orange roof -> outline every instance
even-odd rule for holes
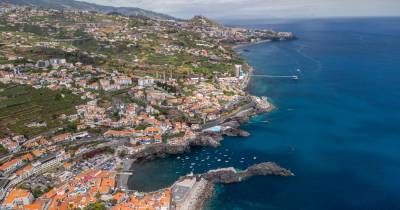
[[[32,204],[28,205],[25,205],[21,208],[24,210],[43,210],[45,206],[45,202],[42,200],[38,200],[36,201]]]
[[[31,164],[28,165],[17,171],[16,172],[17,175],[25,174],[24,173],[29,171],[33,169],[31,168],[33,168]]]
[[[42,155],[44,152],[44,150],[35,150],[31,152],[33,153],[32,154],[37,157]]]
[[[71,133],[63,133],[65,134],[61,134],[53,137],[52,140],[55,141],[62,141],[66,139],[71,137]]]
[[[14,188],[9,194],[6,198],[4,202],[5,205],[9,205],[13,204],[14,200],[17,199],[27,198],[31,196],[31,193],[27,190],[22,189]]]
[[[13,167],[21,162],[23,160],[20,158],[15,158],[7,162],[0,166],[0,171],[3,171],[11,167]]]
[[[145,129],[145,132],[161,132],[161,128],[153,127],[149,127]]]
[[[103,179],[103,180],[101,184],[102,186],[106,186],[113,187],[115,186],[115,179],[113,178],[107,178]]]
[[[21,157],[21,159],[26,160],[32,160],[34,158],[32,154],[28,153],[24,155]]]
[[[66,162],[63,164],[64,168],[69,168],[73,165],[70,163]]]
[[[113,200],[114,199],[118,201],[126,194],[122,192],[119,192],[117,193],[113,196]]]
[[[137,132],[134,130],[125,130],[119,131],[113,130],[109,130],[103,134],[106,136],[129,136],[134,134]]]

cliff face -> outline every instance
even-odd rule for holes
[[[146,146],[146,148],[139,152],[131,156],[131,158],[137,160],[141,161],[150,160],[157,158],[162,158],[168,155],[179,154],[184,153],[190,151],[190,146],[205,146],[216,147],[220,146],[223,136],[235,136],[246,137],[250,135],[250,133],[240,129],[240,124],[243,123],[248,122],[251,116],[268,111],[272,108],[265,109],[257,105],[253,98],[249,97],[249,104],[243,106],[241,110],[233,115],[229,117],[223,119],[217,122],[212,123],[207,127],[211,127],[219,125],[224,128],[219,132],[209,132],[205,131],[197,134],[196,138],[187,141],[180,145],[159,144],[151,145]]]
[[[159,144],[155,144],[153,145],[149,145],[143,150],[137,153],[136,153],[129,158],[141,161],[143,161],[152,160],[156,158],[162,158],[172,154],[180,154],[186,152],[188,152],[190,148],[189,145],[173,145]]]
[[[219,134],[208,133],[204,133],[191,140],[186,142],[186,144],[178,145],[157,144],[151,145],[146,146],[146,148],[130,157],[131,159],[135,159],[141,161],[152,160],[156,158],[162,158],[168,155],[180,154],[182,153],[189,152],[191,146],[207,146],[216,147],[220,146],[220,141],[222,140],[222,136]]]

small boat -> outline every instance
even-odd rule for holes
[[[298,80],[300,78],[297,76],[293,76],[292,79],[294,80]]]
[[[258,158],[254,156],[253,159],[256,160]]]
[[[221,162],[221,159],[216,160],[219,162]]]

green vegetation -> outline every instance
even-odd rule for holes
[[[92,203],[85,207],[83,210],[106,210],[105,204],[101,202],[95,202],[97,203]]]
[[[141,124],[137,126],[136,125],[135,130],[144,130],[152,125],[148,124]]]
[[[227,91],[225,90],[223,91],[224,95],[228,96],[232,96],[235,95],[235,92],[231,91]]]
[[[49,185],[47,186],[46,187],[43,191],[42,188],[40,186],[36,186],[36,187],[30,189],[31,192],[35,198],[38,198],[43,195],[43,194],[48,192],[53,189],[53,187]]]
[[[177,91],[176,87],[168,84],[166,83],[161,82],[157,81],[156,84],[159,87],[165,90],[170,93],[176,93]]]
[[[90,56],[87,54],[80,51],[70,52],[66,52],[60,49],[56,48],[51,48],[35,47],[27,51],[21,51],[18,53],[22,54],[26,57],[35,60],[48,59],[57,57],[60,58],[65,58],[69,63],[73,63],[80,62],[84,64],[98,65],[102,65],[107,61],[103,58]],[[85,42],[85,44],[81,46],[84,47],[84,45],[88,45],[90,42],[87,40],[81,42]]]
[[[183,132],[178,132],[180,133],[172,134],[164,134],[162,135],[162,139],[163,143],[167,143],[168,141],[168,139],[179,138],[184,136],[186,134]]]
[[[76,132],[77,130],[77,123],[75,122],[71,122],[69,123],[68,123],[66,127],[63,129],[67,132]]]
[[[0,155],[8,154],[8,151],[4,146],[0,144]]]
[[[62,114],[75,114],[75,106],[80,104],[83,102],[80,97],[72,94],[65,94],[61,95],[61,91],[54,91],[47,89],[37,89],[27,86],[17,86],[0,84],[0,88],[5,90],[0,93],[0,97],[4,98],[0,106],[0,129],[4,132],[12,132],[30,137],[57,127],[63,126],[65,124],[58,117]],[[30,128],[25,125],[34,122],[47,122],[47,127]]]

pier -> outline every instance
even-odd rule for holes
[[[250,77],[256,77],[271,78],[287,78],[296,80],[300,78],[296,75],[262,75],[252,74],[254,75],[250,75]]]
[[[130,176],[133,175],[133,171],[123,171],[121,172],[117,172],[117,175],[126,175]]]

